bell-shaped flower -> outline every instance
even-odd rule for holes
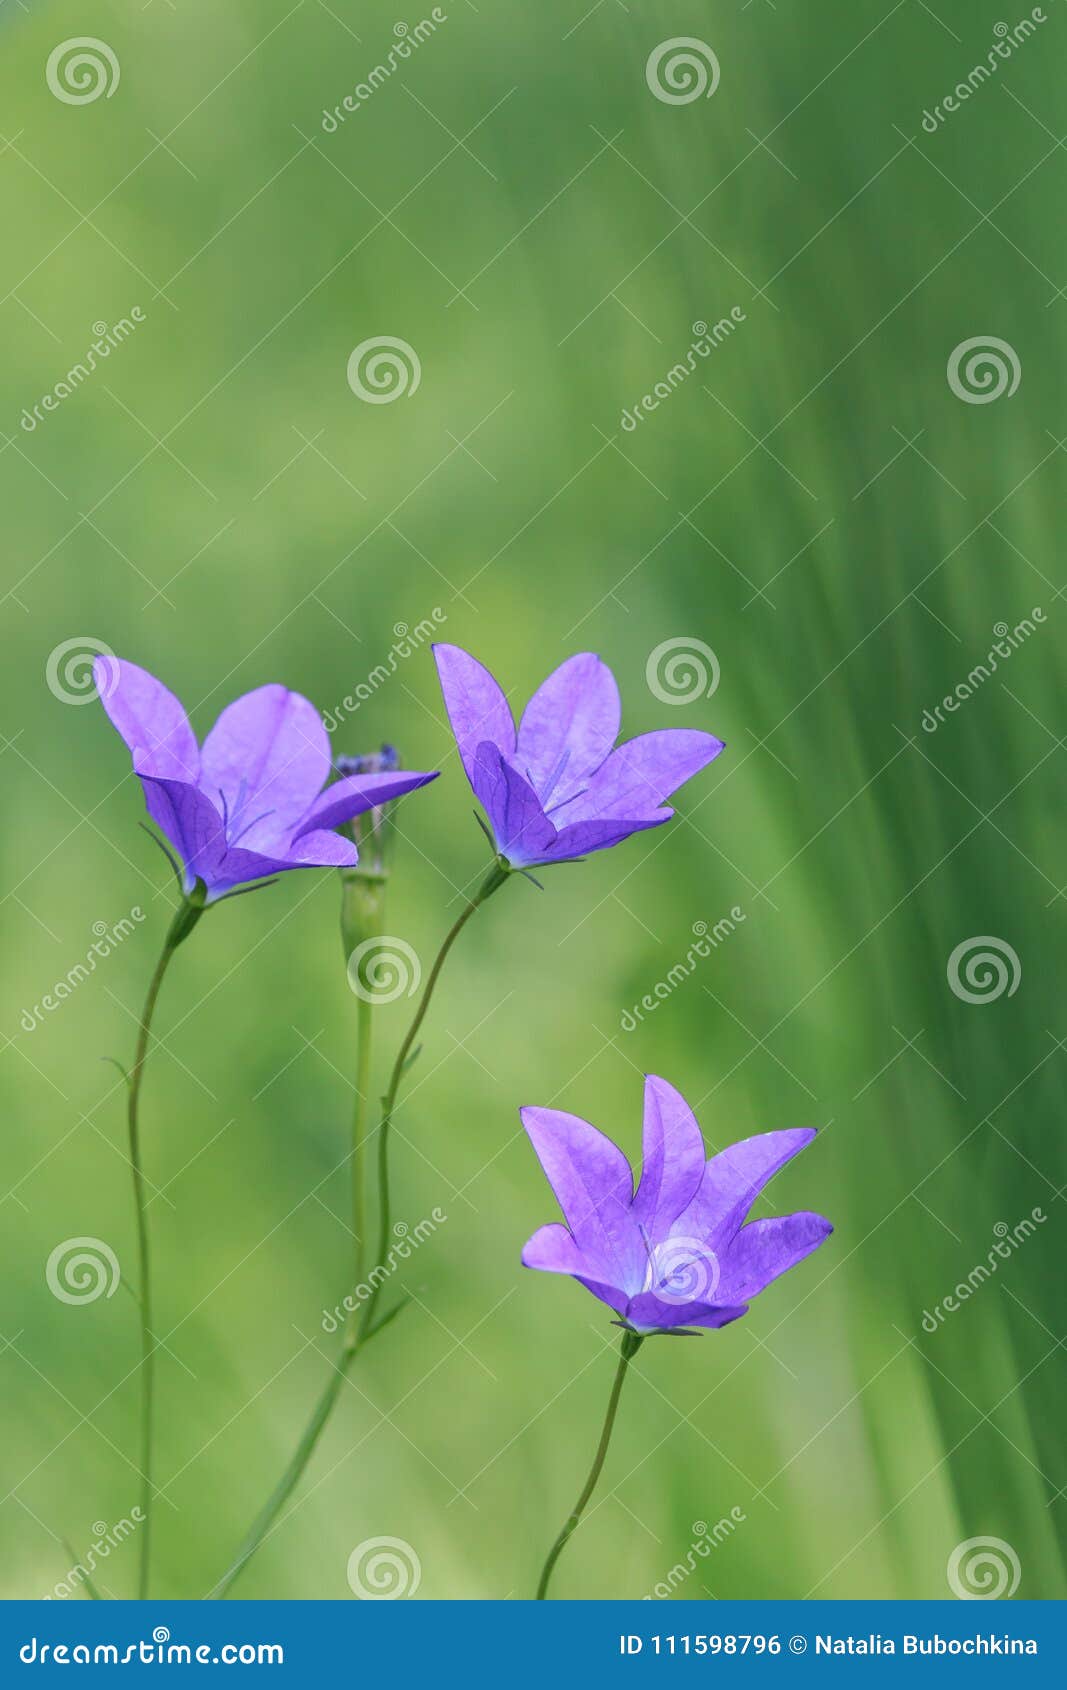
[[[551,674],[532,696],[516,729],[510,707],[496,679],[474,658],[457,646],[437,644],[434,651],[448,715],[467,776],[488,817],[496,849],[510,867],[519,869],[571,860],[613,846],[638,831],[661,825],[675,813],[663,802],[724,749],[724,743],[709,733],[687,729],[658,730],[616,746],[620,725],[620,698],[612,672],[594,653],[575,654]]]
[[[792,1129],[753,1136],[707,1159],[700,1129],[683,1097],[662,1078],[647,1076],[645,1088],[642,1173],[636,1192],[630,1164],[620,1149],[594,1126],[573,1115],[547,1108],[525,1107],[520,1116],[566,1220],[541,1227],[525,1245],[521,1259],[526,1267],[570,1275],[616,1312],[625,1326],[642,1335],[686,1328],[719,1328],[746,1313],[750,1299],[822,1244],[834,1228],[822,1215],[806,1211],[748,1221],[749,1210],[770,1179],[816,1136],[813,1129]]]
[[[226,706],[200,747],[180,701],[150,673],[129,661],[101,655],[93,668],[96,686],[109,718],[132,753],[133,767],[143,786],[148,812],[180,857],[186,894],[201,881],[208,904],[244,885],[295,868],[353,866],[359,859],[355,842],[333,831],[355,817],[434,780],[435,773],[389,771],[353,774],[325,785],[331,770],[329,738],[320,716],[308,699],[277,684],[264,685]]]

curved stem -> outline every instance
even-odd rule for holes
[[[590,1473],[574,1507],[548,1554],[536,1593],[536,1600],[545,1599],[552,1572],[559,1557],[579,1523],[584,1510],[596,1486],[608,1450],[622,1388],[629,1363],[644,1340],[641,1335],[628,1330],[623,1333],[620,1357],[599,1442]]]
[[[413,1020],[398,1052],[383,1101],[377,1148],[379,1240],[375,1266],[380,1269],[387,1261],[391,1238],[390,1223],[389,1133],[401,1081],[419,1030],[427,1011],[447,956],[463,928],[481,906],[507,879],[510,871],[495,863],[485,881],[446,934],[433,964]],[[364,1340],[372,1325],[385,1275],[373,1274],[372,1295],[367,1299],[356,1337],[356,1346]]]
[[[137,1221],[141,1350],[140,1471],[141,1475],[143,1524],[140,1535],[138,1597],[143,1600],[148,1596],[150,1563],[153,1444],[154,1358],[149,1236],[141,1148],[139,1114],[140,1094],[153,1017],[164,975],[177,947],[189,933],[202,911],[202,905],[185,898],[172,921],[148,988],[141,1016],[133,1066],[128,1077],[127,1116],[129,1151]]]
[[[496,862],[484,881],[448,931],[435,958],[411,1024],[397,1054],[383,1102],[377,1147],[379,1238],[375,1262],[368,1277],[372,1287],[370,1296],[362,1304],[362,1314],[346,1334],[340,1356],[295,1450],[279,1482],[250,1529],[230,1567],[210,1594],[214,1599],[226,1594],[258,1549],[305,1470],[336,1401],[347,1372],[359,1350],[390,1320],[391,1314],[374,1321],[381,1288],[388,1275],[380,1271],[387,1263],[391,1237],[390,1224],[389,1131],[403,1075],[446,959],[460,932],[484,902],[507,880],[511,871]]]

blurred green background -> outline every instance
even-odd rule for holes
[[[1067,339],[1062,0],[1046,0],[1046,22],[930,134],[921,121],[1018,20],[990,0],[719,0],[709,3],[463,0],[332,134],[320,119],[385,59],[402,18],[393,5],[297,0],[0,8],[4,531],[3,1138],[3,1594],[41,1596],[136,1502],[136,1311],[127,1291],[73,1307],[49,1294],[44,1265],[61,1240],[102,1239],[136,1278],[121,1082],[102,1057],[130,1062],[137,1014],[173,896],[122,747],[69,660],[102,644],[158,673],[186,702],[199,733],[237,692],[281,680],[333,712],[425,618],[490,664],[518,703],[568,653],[595,648],[620,679],[627,735],[665,725],[713,729],[729,750],[684,791],[673,825],[493,900],[456,948],[396,1130],[396,1214],[413,1228],[437,1206],[449,1217],[395,1278],[416,1300],[358,1365],[289,1514],[236,1589],[241,1596],[351,1597],[345,1563],[365,1539],[393,1535],[419,1556],[422,1597],[525,1596],[587,1469],[610,1380],[615,1329],[577,1284],[520,1270],[521,1243],[556,1207],[516,1120],[520,1102],[556,1103],[594,1120],[637,1155],[643,1070],[665,1074],[692,1100],[711,1146],[777,1126],[819,1124],[823,1136],[770,1190],[764,1209],[820,1208],[837,1223],[832,1242],[720,1335],[645,1347],[633,1371],[597,1504],[555,1575],[557,1596],[643,1596],[690,1556],[677,1596],[939,1597],[957,1544],[994,1535],[1018,1557],[1020,1597],[1064,1596],[1063,1022],[1054,989],[1063,953],[1063,355]],[[348,1289],[347,1168],[356,1002],[345,981],[335,876],[309,871],[213,915],[179,954],[165,988],[143,1102],[161,1337],[156,1592],[195,1599],[218,1579],[292,1447],[335,1353],[318,1322]],[[388,926],[426,961],[486,857],[424,645],[367,695],[333,738],[348,753],[388,740],[443,779],[405,803]],[[361,402],[345,379],[351,350],[382,334],[404,339],[422,366],[418,390],[387,405]],[[109,44],[122,72],[110,96],[70,105],[45,80],[52,48],[87,31]],[[651,51],[676,36],[706,42],[722,67],[715,95],[669,104],[645,80]],[[967,404],[945,375],[954,347],[992,334],[1019,359],[1018,392]],[[949,955],[975,935],[1011,948],[1016,989],[972,1004],[949,988]],[[658,698],[645,670],[667,640],[713,649],[722,675],[714,696]],[[31,432],[19,420],[134,305],[146,321]],[[734,305],[745,320],[637,429],[619,421]],[[25,1015],[135,905],[146,917],[61,1007],[26,1030]],[[1046,619],[934,733],[921,720],[1036,606]],[[744,922],[630,1033],[621,1019],[735,905]],[[944,1322],[922,1320],[1035,1207],[1047,1220]],[[377,1087],[412,1005],[380,1010]],[[126,1543],[99,1575],[112,1595],[134,1589],[136,1547]],[[733,1508],[735,1526],[706,1558],[690,1547]]]

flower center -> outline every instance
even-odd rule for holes
[[[219,788],[219,796],[222,804],[224,836],[229,847],[233,847],[258,823],[274,812],[268,809],[247,820],[244,814],[251,794],[248,790],[246,777],[242,777],[232,813],[230,812],[225,793]]]

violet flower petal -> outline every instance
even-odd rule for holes
[[[497,847],[513,866],[522,867],[544,859],[556,839],[556,830],[545,814],[533,789],[511,764],[505,761],[496,745],[486,741],[479,745],[470,779],[476,795],[486,811]]]
[[[691,1204],[679,1217],[671,1231],[674,1235],[702,1237],[721,1260],[727,1246],[740,1229],[755,1199],[774,1175],[817,1136],[813,1128],[784,1130],[753,1136],[729,1147],[708,1161],[702,1181]]]
[[[316,798],[296,828],[293,836],[296,841],[312,830],[335,828],[370,809],[402,796],[435,780],[439,772],[398,771],[389,773],[362,774],[346,777],[333,783]]]
[[[320,829],[301,833],[287,848],[286,856],[290,866],[351,867],[358,863],[358,851],[353,839],[327,829]]]
[[[582,1118],[548,1108],[526,1107],[519,1114],[592,1279],[633,1294],[643,1286],[647,1269],[647,1251],[631,1212],[633,1181],[630,1165],[620,1149],[606,1136]]]
[[[553,815],[558,827],[585,820],[632,817],[647,818],[655,814],[662,802],[725,749],[724,743],[711,734],[689,729],[663,729],[637,737],[613,750],[582,794],[570,800]]]
[[[802,1211],[785,1216],[760,1219],[743,1226],[731,1244],[725,1258],[717,1291],[724,1299],[736,1301],[754,1296],[817,1248],[833,1232],[833,1225],[824,1217],[814,1212]]]
[[[636,832],[660,826],[671,818],[674,813],[669,807],[652,817],[633,820],[590,820],[563,827],[539,860],[546,864],[582,857],[607,849],[621,842]]]
[[[449,720],[469,780],[475,785],[475,765],[479,746],[486,741],[493,743],[506,758],[513,756],[516,745],[515,728],[510,708],[500,686],[486,668],[462,649],[449,644],[434,644],[433,650]]]
[[[521,1258],[523,1265],[529,1268],[572,1276],[595,1296],[619,1313],[623,1313],[628,1299],[627,1293],[590,1277],[591,1266],[566,1227],[558,1223],[548,1223],[532,1235],[523,1250]]]
[[[198,878],[210,886],[227,849],[222,819],[208,798],[193,785],[183,780],[162,779],[145,774],[139,768],[134,768],[141,780],[149,815],[175,848],[182,861],[184,872],[183,883],[187,893]]]
[[[704,1177],[705,1153],[702,1135],[693,1113],[680,1093],[665,1080],[650,1074],[645,1079],[641,1178],[633,1204],[634,1219],[650,1239],[664,1238],[673,1223],[693,1199]]]
[[[295,868],[310,867],[354,866],[358,860],[357,849],[351,840],[330,832],[316,832],[305,835],[292,845],[283,847],[277,856],[242,846],[228,849],[209,882],[209,904],[226,891],[240,885],[271,877]]]
[[[138,773],[170,780],[197,782],[200,769],[199,750],[185,711],[179,700],[149,672],[126,660],[103,654],[94,661],[94,682],[107,715],[133,755]]]
[[[277,851],[315,799],[331,771],[329,739],[320,716],[308,699],[277,684],[269,684],[242,696],[223,710],[204,742],[201,759],[201,787],[213,797],[217,791],[226,805],[229,840],[255,850]]]
[[[747,1305],[714,1305],[701,1302],[681,1303],[663,1302],[650,1291],[631,1298],[625,1310],[626,1320],[638,1330],[668,1330],[681,1326],[721,1327],[735,1320],[747,1312]]]
[[[610,669],[594,653],[582,653],[568,659],[545,680],[528,702],[519,725],[515,761],[546,805],[559,806],[585,786],[609,754],[619,733],[621,714],[619,691]]]
[[[624,1314],[629,1298],[628,1293],[624,1290],[589,1277],[585,1275],[575,1275],[577,1282],[599,1299],[621,1315]]]
[[[572,1275],[588,1271],[588,1265],[568,1228],[558,1221],[542,1225],[529,1239],[523,1249],[521,1259],[524,1266],[536,1270]]]

